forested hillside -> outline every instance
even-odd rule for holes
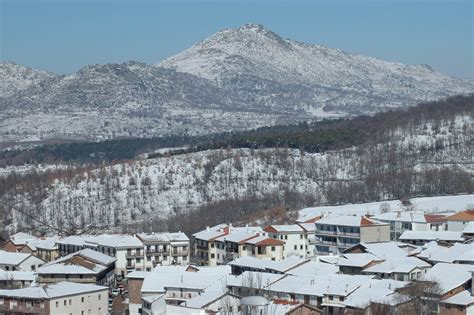
[[[0,198],[5,227],[12,230],[29,228],[43,233],[54,230],[66,233],[127,228],[140,229],[150,227],[190,230],[217,222],[237,220],[256,211],[275,207],[296,208],[326,204],[352,203],[448,194],[471,193],[474,189],[472,177],[472,145],[473,97],[459,97],[406,110],[340,121],[328,121],[318,124],[268,128],[246,133],[221,135],[205,139],[189,149],[194,152],[96,165],[65,167],[41,172],[9,173],[0,178]]]

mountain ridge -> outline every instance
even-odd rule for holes
[[[474,81],[455,79],[432,70],[429,66],[394,63],[322,46],[306,44],[286,39],[259,24],[246,24],[239,28],[223,30],[197,43],[190,48],[157,64],[152,65],[135,61],[85,66],[72,74],[58,75],[9,63],[0,63],[0,140],[11,143],[44,141],[49,139],[98,140],[122,137],[149,137],[173,134],[205,134],[213,132],[250,129],[265,126],[363,114],[370,114],[392,108],[410,106],[422,102],[474,91]]]

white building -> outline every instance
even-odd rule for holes
[[[143,243],[145,251],[144,270],[151,271],[156,265],[175,265],[188,264],[190,261],[190,241],[186,234],[180,232],[175,233],[143,233],[136,235]]]
[[[312,244],[310,244],[310,240],[314,240],[315,225],[311,223],[300,223],[302,224],[282,225],[271,225],[263,229],[268,233],[268,236],[285,242],[283,256],[288,257],[292,255],[296,255],[302,257],[312,256],[313,252]]]
[[[469,223],[474,221],[474,210],[468,210],[460,212],[459,212],[446,218],[446,230],[451,231],[462,231],[466,228]]]
[[[0,269],[7,271],[35,271],[39,267],[45,263],[44,261],[36,257],[31,254],[10,252],[0,250]]]
[[[22,314],[29,313],[34,314],[57,315],[71,314],[88,315],[103,315],[108,314],[108,288],[106,287],[88,284],[82,284],[70,282],[63,282],[42,287],[38,286],[11,290],[0,290],[0,312],[5,313],[15,313]]]
[[[379,214],[372,217],[373,219],[390,224],[390,240],[397,241],[402,233],[406,230],[413,231],[425,231],[430,230],[430,226],[425,217],[424,213],[420,211],[392,211]]]
[[[316,228],[315,234],[316,238],[316,253],[320,255],[326,255],[330,253],[337,254],[342,253],[347,249],[361,242],[381,242],[390,240],[390,224],[371,219],[364,216],[344,216],[331,216],[323,218],[315,222]]]

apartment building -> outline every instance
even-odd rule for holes
[[[426,219],[425,214],[420,211],[393,211],[379,214],[372,217],[373,219],[390,224],[390,239],[394,241],[398,241],[400,236],[405,230],[412,231],[426,231],[430,230],[430,226]]]
[[[103,315],[108,314],[108,287],[86,284],[82,284],[70,282],[61,282],[43,287],[39,286],[10,290],[0,290],[0,313],[5,314],[33,314],[56,315],[72,314],[85,315]]]
[[[142,242],[144,247],[145,253],[144,270],[150,271],[158,265],[177,265],[188,264],[190,260],[190,240],[183,232],[171,233],[156,233],[143,233],[136,235]]]
[[[314,240],[315,226],[313,223],[300,223],[302,224],[282,225],[271,225],[264,228],[264,231],[268,233],[268,236],[285,242],[284,250],[283,253],[284,257],[288,257],[292,255],[303,257],[311,256],[313,253]]]
[[[365,217],[366,216],[329,216],[316,221],[315,225],[316,227],[315,232],[316,254],[321,255],[326,255],[331,253],[338,254],[342,253],[347,249],[359,243],[381,242],[390,240],[390,224]]]

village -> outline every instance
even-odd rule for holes
[[[362,214],[351,205],[345,212],[307,211],[302,213],[295,222],[268,226],[219,224],[188,235],[180,231],[130,234],[110,234],[37,237],[25,232],[16,233],[6,240],[0,253],[0,314],[190,314],[446,314],[474,314],[474,210],[453,211],[448,208],[429,213],[419,209],[384,209],[374,214]]]

